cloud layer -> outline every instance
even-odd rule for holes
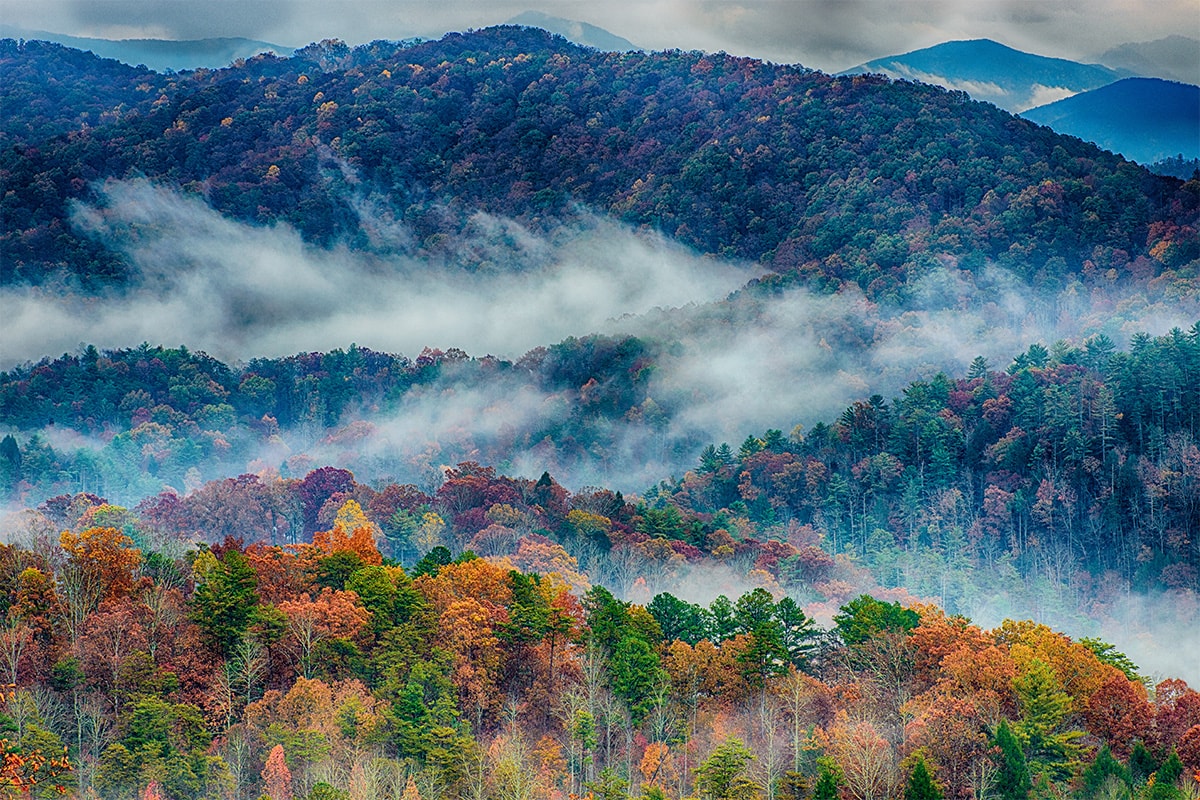
[[[693,465],[695,442],[739,442],[748,435],[833,419],[852,402],[878,392],[889,400],[909,384],[942,371],[959,376],[977,355],[1001,369],[1033,342],[1049,343],[1104,331],[1120,343],[1138,329],[1157,334],[1193,323],[1200,308],[1150,305],[1136,297],[1109,298],[1071,293],[1039,298],[1015,277],[994,267],[968,273],[948,264],[913,280],[905,307],[874,304],[853,287],[828,296],[797,289],[774,293],[738,289],[757,273],[746,267],[701,257],[669,241],[587,213],[547,234],[535,234],[514,221],[480,214],[451,248],[474,272],[449,259],[435,262],[310,247],[288,226],[258,227],[224,218],[198,198],[143,180],[105,183],[102,204],[76,206],[73,223],[127,256],[138,277],[127,293],[98,296],[23,288],[0,291],[7,314],[0,367],[75,350],[84,342],[103,348],[181,344],[230,362],[358,346],[415,357],[426,346],[515,360],[532,348],[587,334],[635,335],[657,343],[660,352],[648,394],[670,414],[652,431],[637,425],[611,432],[606,456],[555,475],[571,486],[594,482],[633,492]],[[409,394],[398,414],[373,419],[370,440],[291,440],[291,453],[307,452],[322,463],[376,464],[375,473],[417,481],[433,459],[474,458],[471,441],[501,442],[508,433],[544,429],[571,414],[563,399],[531,390],[519,377],[496,375],[481,386],[449,377]],[[536,477],[553,457],[534,444],[512,449],[508,470]],[[395,225],[372,235],[403,242],[408,232]]]

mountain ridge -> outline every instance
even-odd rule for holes
[[[1121,154],[1142,164],[1149,164],[1180,154],[1186,159],[1200,157],[1200,87],[1156,78],[1126,78],[1109,85],[1023,112],[1023,117]]]
[[[760,261],[779,271],[857,284],[874,295],[899,291],[924,257],[991,258],[1030,278],[1044,269],[1078,271],[1099,243],[1148,256],[1147,226],[1171,207],[1165,199],[1180,186],[1124,166],[1119,160],[960,94],[871,76],[836,76],[748,59],[697,53],[596,53],[531,28],[500,27],[409,46],[380,42],[352,49],[336,41],[310,45],[293,58],[258,57],[235,69],[148,81],[142,104],[122,111],[97,128],[39,142],[36,150],[5,150],[0,163],[20,186],[47,186],[49,196],[19,192],[5,198],[4,282],[39,280],[66,267],[96,276],[121,274],[120,257],[69,227],[70,202],[89,197],[89,181],[143,174],[181,185],[204,186],[208,203],[238,220],[288,222],[313,243],[366,246],[353,198],[364,192],[410,229],[417,252],[434,253],[438,236],[479,210],[536,223],[586,206],[638,226],[651,226],[703,253]],[[67,55],[10,44],[4,56],[13,66],[33,58],[37,67],[6,88],[6,101],[73,120],[73,108],[45,105],[40,75],[75,72],[53,60]],[[1035,201],[1047,180],[1060,188],[1064,202]],[[1083,203],[1112,210],[1083,220]]]
[[[249,58],[264,52],[272,52],[279,55],[288,55],[295,49],[267,42],[240,37],[216,37],[193,40],[172,40],[148,38],[115,40],[89,37],[80,37],[39,30],[29,30],[14,26],[0,24],[0,37],[19,39],[47,41],[91,53],[103,58],[114,59],[131,66],[143,65],[158,72],[193,70],[198,68],[215,69],[229,66],[237,60]]]
[[[1154,77],[1196,85],[1200,85],[1200,39],[1176,34],[1155,41],[1127,43],[1109,49],[1095,57],[1098,62],[1119,69],[1125,69],[1141,77]]]
[[[535,27],[560,35],[577,44],[605,51],[623,52],[640,49],[632,42],[607,30],[585,22],[557,17],[540,12],[529,10],[508,19],[505,24]]]
[[[1069,60],[1026,53],[990,39],[951,41],[893,56],[882,57],[846,70],[839,74],[881,73],[897,79],[914,80],[966,91],[975,99],[991,102],[1002,108],[1015,112],[1046,103],[1045,98],[1096,88],[1125,76],[1122,72],[1097,64],[1082,64]]]

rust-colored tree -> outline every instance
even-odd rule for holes
[[[77,534],[65,530],[60,537],[61,546],[68,556],[68,568],[76,568],[90,576],[96,576],[102,589],[101,598],[115,599],[127,595],[133,587],[133,573],[141,562],[141,551],[133,547],[133,541],[121,531],[111,527],[92,527]]]
[[[292,800],[292,777],[286,763],[283,745],[277,744],[271,749],[261,775],[263,782],[264,795],[272,800]]]
[[[1128,758],[1133,743],[1138,740],[1145,741],[1151,737],[1154,712],[1148,700],[1145,688],[1141,683],[1131,681],[1119,670],[1110,667],[1109,676],[1097,691],[1087,701],[1083,710],[1083,717],[1088,731],[1107,742],[1112,751],[1123,759]]]
[[[305,597],[292,601],[286,601],[279,604],[279,609],[286,617],[288,630],[300,673],[306,678],[312,677],[316,666],[313,660],[314,652],[320,643],[332,639],[354,639],[363,629],[371,617],[369,613],[359,602],[355,592],[337,591],[326,588],[314,598]]]

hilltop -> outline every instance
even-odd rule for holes
[[[31,111],[4,124],[0,171],[16,190],[3,197],[2,283],[38,283],[66,278],[96,287],[130,280],[130,266],[118,247],[81,231],[71,211],[99,201],[99,182],[141,176],[197,194],[225,217],[254,224],[288,224],[313,244],[429,258],[478,211],[502,215],[536,227],[573,217],[582,208],[657,230],[702,253],[760,263],[784,275],[836,285],[855,283],[874,298],[901,297],[910,278],[940,260],[973,270],[992,260],[1027,280],[1085,279],[1085,261],[1105,272],[1113,250],[1144,259],[1151,276],[1194,259],[1196,192],[1095,148],[943,89],[861,75],[835,77],[798,68],[700,52],[600,53],[532,28],[499,27],[417,44],[379,42],[353,49],[335,41],[308,46],[287,59],[263,55],[231,69],[159,77],[121,73],[122,97],[105,97],[98,75],[118,68],[67,49],[9,41],[4,45],[5,101]],[[371,238],[362,211],[403,226],[403,244]],[[56,87],[76,85],[67,97]]]
[[[1072,94],[1109,84],[1128,74],[1099,64],[1086,64],[1023,52],[989,39],[947,42],[899,55],[876,59],[845,71],[841,74],[881,73],[897,79],[920,81],[966,92],[976,99],[989,102],[1015,113]]]

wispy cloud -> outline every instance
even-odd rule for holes
[[[340,248],[313,248],[287,226],[259,227],[224,218],[199,199],[143,180],[106,183],[103,203],[76,207],[74,223],[127,256],[138,272],[134,287],[124,293],[99,296],[9,288],[0,293],[8,313],[1,356],[6,365],[76,349],[84,341],[105,348],[151,344],[185,345],[231,362],[358,345],[415,357],[426,346],[515,359],[532,348],[587,334],[637,335],[655,343],[659,354],[648,393],[667,415],[655,426],[612,424],[602,455],[569,459],[570,471],[555,474],[573,486],[593,482],[633,491],[692,465],[697,442],[738,442],[747,435],[835,418],[849,403],[875,393],[891,398],[912,381],[943,371],[956,376],[979,354],[1000,369],[1031,344],[1105,331],[1120,343],[1138,329],[1161,334],[1172,326],[1188,327],[1200,314],[1194,302],[1151,303],[1141,296],[1092,296],[1073,290],[1041,298],[1016,277],[998,268],[963,271],[950,262],[910,282],[905,306],[877,305],[852,286],[830,296],[794,288],[781,293],[732,292],[757,273],[749,268],[699,256],[666,240],[588,213],[547,233],[534,233],[511,219],[478,214],[440,262],[370,256]],[[410,393],[396,414],[369,416],[370,441],[356,441],[352,432],[290,439],[291,455],[308,452],[314,459],[412,480],[441,464],[478,456],[471,448],[511,438],[506,469],[535,476],[555,460],[554,445],[521,438],[565,420],[571,412],[567,398],[530,388],[527,378],[498,374],[474,383],[449,372],[444,380]],[[376,216],[376,236],[403,243],[407,231]]]
[[[0,295],[14,312],[7,321],[0,357],[7,365],[70,349],[85,340],[102,347],[134,346],[143,341],[188,345],[229,361],[343,347],[353,342],[376,349],[415,354],[427,345],[515,357],[534,346],[607,328],[614,317],[721,298],[750,278],[748,269],[699,257],[656,235],[638,232],[605,219],[584,214],[583,220],[541,238],[512,221],[479,214],[456,248],[476,256],[503,248],[505,257],[521,258],[528,268],[467,271],[456,263],[374,258],[339,248],[311,248],[288,226],[258,227],[224,218],[201,200],[141,179],[103,185],[104,205],[77,205],[73,223],[126,255],[136,269],[135,287],[123,294],[100,296],[9,288]]]
[[[1018,113],[1033,108],[1055,102],[1077,94],[1077,92],[1065,87],[1055,87],[1033,84],[1029,98],[1022,106],[1012,109]]]
[[[966,92],[973,97],[979,99],[999,100],[1008,97],[1009,93],[1005,88],[993,82],[956,79],[919,70],[900,63],[890,63],[887,68],[888,74],[893,77],[906,79],[944,87],[948,89]]]

